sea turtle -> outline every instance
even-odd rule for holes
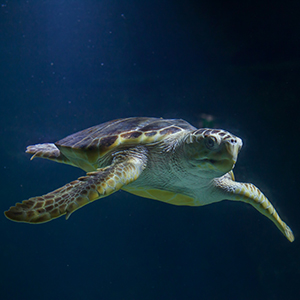
[[[272,205],[259,189],[252,184],[236,182],[232,170],[236,163],[238,154],[242,146],[242,140],[225,130],[203,128],[197,129],[184,120],[140,117],[133,117],[110,121],[73,134],[55,143],[38,144],[27,147],[27,152],[34,155],[30,158],[41,157],[78,167],[87,172],[86,176],[81,177],[54,191],[42,196],[34,197],[17,204],[5,212],[6,217],[16,222],[41,223],[46,222],[65,214],[67,220],[71,213],[84,205],[109,195],[121,189],[136,195],[157,200],[176,205],[200,206],[224,200],[242,201],[250,204],[274,222],[291,243],[294,239],[292,231],[281,219]]]

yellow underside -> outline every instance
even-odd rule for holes
[[[164,202],[175,205],[180,205],[195,206],[195,200],[191,197],[185,195],[163,190],[153,189],[143,189],[145,188],[137,189],[126,188],[123,189],[128,192],[136,195],[141,197],[148,198]]]

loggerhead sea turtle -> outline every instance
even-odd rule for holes
[[[182,119],[169,119],[138,117],[134,117],[110,121],[84,130],[71,135],[55,143],[36,144],[28,147],[26,152],[34,155],[30,158],[41,157],[81,168],[88,174],[54,191],[42,196],[34,197],[17,204],[5,212],[6,217],[17,222],[39,223],[46,222],[65,214],[67,220],[71,213],[84,205],[109,195],[121,189],[136,195],[157,200],[176,205],[200,206],[224,200],[242,201],[250,204],[255,207],[258,211],[272,220],[289,241],[295,241],[292,231],[281,219],[273,206],[260,190],[252,184],[236,182],[232,170],[236,163],[238,154],[242,146],[241,139],[224,130],[203,128],[197,129]]]

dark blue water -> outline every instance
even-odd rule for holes
[[[78,130],[116,118],[131,116],[146,116],[183,118],[198,127],[202,113],[214,114],[216,126],[229,130],[243,139],[244,144],[235,172],[238,181],[254,182],[265,192],[295,233],[296,241],[290,244],[269,220],[245,204],[226,201],[205,207],[177,207],[119,192],[78,210],[66,222],[63,218],[41,225],[18,224],[1,217],[1,269],[0,287],[1,299],[257,299],[299,299],[300,256],[299,252],[299,134],[300,26],[298,1],[264,3],[249,1],[139,1],[135,0],[119,1],[30,1],[1,1],[0,19],[1,179],[2,198],[0,211],[5,211],[16,202],[51,191],[84,174],[81,170],[39,159],[31,161],[24,151],[27,145],[58,140]]]

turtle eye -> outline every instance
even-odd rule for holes
[[[212,136],[209,136],[205,137],[205,144],[208,149],[212,150],[217,148],[218,147],[218,143],[216,138]]]

